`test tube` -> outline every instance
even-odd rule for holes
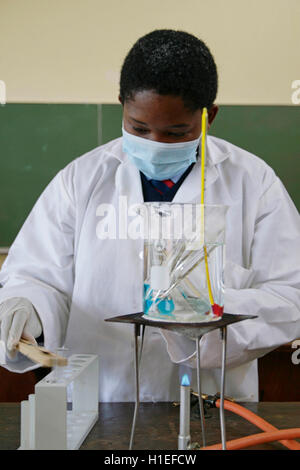
[[[65,370],[65,366],[61,366],[58,361],[54,363],[53,372],[53,382],[59,382],[59,381],[63,380]],[[55,354],[62,357],[67,357],[68,353],[68,348],[62,347],[55,349]]]

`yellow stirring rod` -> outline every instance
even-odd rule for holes
[[[203,107],[202,116],[202,125],[201,146],[201,198],[200,202],[202,206],[204,203],[204,190],[205,172],[206,142],[207,117],[207,109]]]
[[[202,127],[201,150],[201,201],[200,199],[201,207],[201,224],[202,238],[204,244],[204,198],[205,175],[205,168],[206,146],[207,120],[207,109],[203,107],[202,116]],[[208,291],[210,302],[213,307],[214,302],[210,280],[208,264],[207,255],[207,249],[205,243],[204,246],[204,255],[206,274],[207,281]]]

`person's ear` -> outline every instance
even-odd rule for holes
[[[208,112],[208,130],[215,119],[216,116],[219,110],[219,107],[216,105],[212,105]]]
[[[122,104],[123,107],[123,102],[120,94],[118,97],[119,102]]]

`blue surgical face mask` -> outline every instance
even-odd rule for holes
[[[196,153],[200,140],[200,136],[197,140],[175,143],[165,143],[149,140],[129,133],[122,127],[123,139],[123,150],[128,156],[132,163],[143,173],[149,178],[157,180],[171,179],[174,176],[182,171],[183,172],[194,162],[196,162]]]

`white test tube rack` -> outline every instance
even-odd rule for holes
[[[86,354],[76,354],[69,357],[67,366],[55,368],[39,382],[35,386],[35,393],[30,395],[27,400],[21,402],[21,441],[19,450],[74,450],[79,448],[98,419],[98,391],[99,383],[98,356]],[[68,405],[68,386],[72,386],[72,406]]]

